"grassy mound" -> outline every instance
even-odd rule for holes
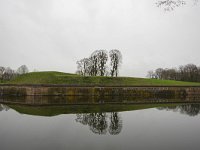
[[[189,82],[185,82],[168,80],[147,79],[143,78],[123,77],[113,77],[115,78],[109,77],[84,77],[79,75],[66,73],[58,72],[33,72],[19,76],[16,78],[10,81],[9,81],[5,83],[12,84],[58,84],[77,85],[86,85],[84,86],[91,85],[98,85],[113,86],[111,85],[117,86],[115,85],[124,86],[138,86],[153,85],[180,86],[199,86],[200,84],[200,83]]]

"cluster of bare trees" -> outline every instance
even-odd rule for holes
[[[122,62],[122,55],[120,51],[115,49],[113,51],[112,49],[109,53],[105,50],[97,50],[93,52],[89,58],[84,58],[78,61],[77,62],[77,74],[79,74],[85,76],[110,76],[114,77],[115,76],[117,77],[119,72],[119,68]],[[108,64],[108,61],[110,61],[110,66],[106,65]]]
[[[0,80],[1,82],[4,81],[10,80],[14,78],[19,75],[24,74],[29,72],[28,67],[25,65],[20,66],[17,70],[14,70],[9,67],[4,67],[0,66]]]
[[[193,64],[186,64],[188,65],[180,66],[179,66],[178,70],[177,68],[173,68],[169,69],[168,68],[164,69],[163,68],[159,68],[154,71],[149,71],[147,76],[150,78],[160,79],[169,80],[187,81],[196,82],[200,82],[200,67],[197,66]]]

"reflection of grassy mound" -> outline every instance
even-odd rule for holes
[[[9,107],[15,110],[20,113],[25,114],[41,116],[54,116],[62,114],[67,114],[86,113],[105,112],[118,112],[123,111],[140,110],[149,108],[160,107],[175,106],[178,104],[156,104],[138,105],[111,105],[108,104],[104,105],[77,105],[59,106],[49,106],[37,107],[33,106],[17,105],[9,105]]]
[[[31,73],[25,74],[18,77],[13,80],[8,82],[8,83],[15,84],[60,84],[79,85],[124,85],[128,85],[132,86],[137,85],[200,85],[200,83],[183,82],[179,81],[166,80],[148,79],[143,78],[123,77],[111,78],[113,77],[83,77],[78,75],[66,73],[58,72],[33,72]]]

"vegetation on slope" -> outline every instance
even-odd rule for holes
[[[91,85],[114,86],[118,85],[119,86],[130,86],[155,85],[159,85],[163,86],[164,85],[168,86],[172,85],[183,86],[185,85],[198,86],[200,85],[200,83],[189,82],[185,82],[168,80],[148,79],[143,78],[123,77],[104,77],[94,76],[86,77],[74,74],[65,73],[59,72],[33,72],[21,75],[10,81],[5,82],[5,83],[12,84],[58,84],[77,85],[86,85],[84,86]]]

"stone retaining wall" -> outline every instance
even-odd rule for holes
[[[188,98],[193,97],[200,98],[200,87],[191,87],[173,86],[167,87],[161,86],[163,87],[156,86],[152,87],[148,86],[138,87],[140,86],[134,87],[104,87],[92,86],[88,87],[68,86],[51,86],[45,85],[47,86],[16,85],[2,85],[4,86],[0,86],[0,96],[10,95],[15,96],[125,96],[149,98],[149,97],[170,98],[170,97],[175,98]]]

